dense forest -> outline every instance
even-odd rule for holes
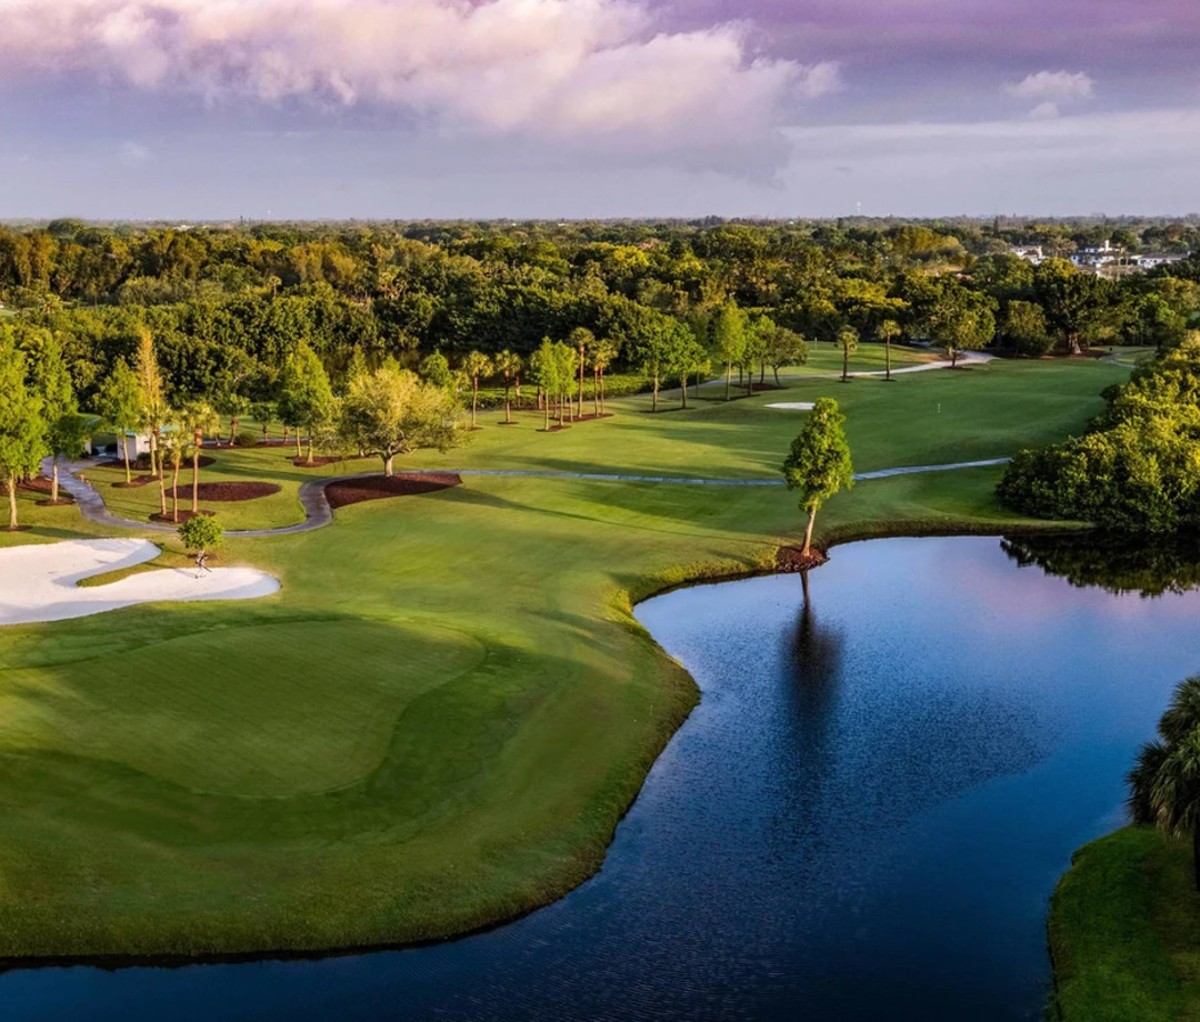
[[[337,386],[354,358],[415,368],[437,351],[457,370],[471,351],[530,356],[546,338],[562,342],[580,328],[614,348],[613,365],[668,377],[742,367],[803,357],[803,343],[882,339],[931,343],[952,352],[989,346],[1028,357],[1100,343],[1175,346],[1200,317],[1200,256],[1110,281],[1072,266],[1067,255],[1108,240],[1132,250],[1183,254],[1200,247],[1200,221],[1023,222],[666,222],[104,226],[62,220],[0,228],[0,323],[21,348],[52,342],[60,349],[81,407],[87,408],[119,362],[132,365],[142,335],[152,336],[169,400],[274,401],[288,357],[303,345],[314,351]],[[1014,245],[1041,245],[1047,258],[1037,267],[1010,253]]]

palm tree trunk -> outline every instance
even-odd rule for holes
[[[656,412],[657,410],[658,398],[660,383],[657,370],[654,374],[653,382],[652,403],[652,411]]]
[[[681,377],[681,409],[687,409],[687,375],[683,374]]]
[[[178,523],[179,519],[178,502],[178,483],[180,472],[180,463],[174,460],[173,467],[172,498],[172,511],[173,521]]]
[[[126,484],[131,483],[131,471],[128,447],[128,440],[125,429],[122,429],[121,444],[124,461],[125,475]]]
[[[811,553],[811,544],[816,514],[816,507],[809,510],[809,516],[806,528],[804,543],[802,549],[802,555],[807,556]]]
[[[891,382],[890,354],[890,338],[885,340],[885,380]]]
[[[584,346],[581,345],[579,349],[579,376],[578,399],[578,416],[581,421],[583,417],[584,393],[585,353]]]
[[[57,504],[59,499],[59,468],[58,455],[56,452],[52,459],[52,479],[51,500],[52,504]]]
[[[198,494],[199,452],[199,445],[196,445],[193,452],[192,479],[192,505],[191,509],[194,514],[198,512]]]
[[[843,346],[843,371],[841,379],[842,382],[848,382],[848,363],[849,351],[848,347]]]
[[[1200,823],[1193,828],[1193,857],[1194,861],[1193,866],[1194,884],[1197,891],[1200,892]]]
[[[543,404],[544,416],[544,431],[549,431],[550,425],[550,416],[549,403],[547,402]]]
[[[505,403],[505,423],[510,425],[511,421],[510,381],[506,375],[505,380],[505,395],[504,399]]]
[[[730,398],[732,364],[727,362],[726,365],[726,375],[725,398],[727,402]]]
[[[296,456],[298,460],[302,456],[301,435],[300,427],[297,426],[295,435],[296,449]]]
[[[16,494],[16,480],[14,476],[8,475],[6,479],[6,486],[9,502],[9,529],[14,531],[19,527]]]

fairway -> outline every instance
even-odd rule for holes
[[[682,581],[765,568],[802,527],[792,496],[781,488],[710,487],[515,477],[472,477],[459,488],[341,508],[330,527],[302,535],[228,541],[221,564],[250,564],[282,579],[281,595],[266,602],[148,607],[0,631],[0,879],[0,956],[156,954],[324,948],[439,938],[512,916],[558,896],[597,869],[613,830],[660,749],[696,701],[696,688],[631,618],[631,601]],[[613,403],[617,416],[547,436],[528,415],[517,428],[483,428],[460,451],[412,455],[399,468],[466,467],[772,478],[804,415],[765,408],[770,401],[837,397],[846,412],[856,470],[998,458],[1081,429],[1101,405],[1098,392],[1127,372],[1098,361],[1007,363],[881,380],[791,380],[786,390],[728,403],[703,399],[687,411],[649,414],[644,396]],[[825,540],[906,531],[998,530],[1017,521],[994,503],[995,467],[865,482],[832,502],[817,523]],[[278,450],[221,451],[201,477],[279,481],[282,494],[237,506],[230,527],[270,526],[300,519],[296,490],[312,473],[291,467]],[[22,513],[35,532],[0,538],[4,545],[97,533],[73,508],[40,508],[22,497]],[[117,491],[132,512],[158,500],[146,489]]]

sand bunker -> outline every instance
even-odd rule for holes
[[[152,560],[160,553],[154,544],[145,540],[117,539],[96,539],[0,549],[0,626],[74,618],[149,602],[250,599],[269,595],[281,588],[276,578],[251,568],[216,568],[200,577],[188,569],[165,569],[139,573],[104,586],[81,588],[75,584],[82,579],[127,568]]]
[[[788,402],[786,403],[774,403],[766,405],[767,408],[786,410],[803,411],[812,411],[814,407],[814,402]]]

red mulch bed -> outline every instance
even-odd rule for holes
[[[52,480],[46,477],[38,477],[18,484],[18,490],[30,493],[47,494],[47,499],[52,490]],[[37,506],[68,506],[76,503],[60,488],[60,499],[56,501],[45,499],[36,502]]]
[[[829,557],[822,551],[813,547],[808,555],[803,554],[801,548],[788,546],[778,549],[776,560],[776,569],[782,572],[796,572],[809,570],[827,563]]]
[[[199,500],[215,502],[232,502],[252,500],[278,493],[281,489],[280,485],[264,482],[201,482],[196,489]],[[186,496],[190,502],[192,494],[192,486],[189,480],[186,484],[181,480],[179,487],[179,495],[181,500]],[[167,492],[170,494],[170,485]]]
[[[387,477],[382,475],[331,483],[326,486],[325,495],[331,507],[335,509],[364,501],[434,492],[460,485],[462,480],[457,474],[441,473],[423,473]]]
[[[178,522],[176,522],[170,510],[164,515],[158,512],[153,513],[148,516],[150,521],[155,522],[169,524],[181,524],[193,517],[198,516],[212,516],[215,512],[208,510],[202,509],[196,512],[180,507],[178,515]]]
[[[158,476],[146,474],[134,476],[130,482],[121,481],[113,484],[113,488],[140,488],[152,483],[157,483],[159,479]]]

